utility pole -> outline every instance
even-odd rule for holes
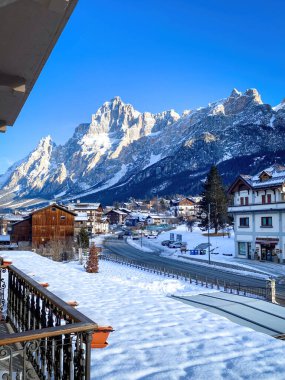
[[[208,263],[211,264],[210,251],[210,218],[211,206],[209,202],[208,207]]]

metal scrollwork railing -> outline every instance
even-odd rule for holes
[[[1,275],[1,300],[3,299],[6,307],[4,313],[6,325],[13,329],[13,334],[0,334],[0,372],[2,379],[13,380],[37,379],[62,380],[90,380],[90,354],[91,338],[93,331],[97,329],[97,324],[67,304],[12,265],[7,268],[8,276],[8,285],[6,289],[4,280]],[[2,296],[7,292],[7,304]]]

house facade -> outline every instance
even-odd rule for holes
[[[114,224],[124,224],[125,219],[127,218],[128,214],[124,212],[119,210],[114,209],[106,213],[106,216],[108,220],[111,225]]]
[[[171,200],[170,204],[170,208],[174,214],[174,215],[178,217],[182,217],[186,219],[195,219],[197,214],[198,205],[195,201],[195,200],[189,197],[185,197],[185,198],[175,200]]]
[[[235,239],[235,253],[237,257],[243,258],[263,260],[278,262],[285,262],[285,167],[276,164],[253,176],[240,175],[229,188],[228,193],[232,200],[232,205],[228,208],[228,212],[233,215],[234,219]]]
[[[88,218],[87,213],[83,212],[78,212],[74,219],[74,235],[77,236],[78,236],[80,231],[82,228],[86,230],[88,230]]]
[[[89,234],[94,233],[95,229],[99,233],[104,232],[106,228],[106,224],[104,220],[102,220],[103,214],[103,206],[99,203],[82,203],[78,200],[77,202],[68,204],[67,207],[69,210],[75,213],[79,216],[85,214],[87,218],[81,226],[87,230]],[[76,218],[76,227],[78,224],[80,225],[80,218]]]
[[[0,235],[6,235],[11,233],[13,224],[19,221],[21,221],[25,218],[21,215],[17,214],[5,214],[0,216]]]

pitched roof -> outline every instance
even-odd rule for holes
[[[43,210],[47,209],[51,207],[55,207],[61,210],[74,216],[77,216],[77,214],[55,203],[51,204],[45,207],[39,209],[31,213],[30,215],[33,215]]]
[[[231,193],[236,184],[241,181],[251,189],[257,189],[280,186],[285,182],[285,166],[279,165],[280,164],[275,164],[265,169],[253,176],[247,175],[241,175],[233,182],[228,191],[228,193]],[[267,174],[269,178],[267,179],[261,180],[261,176],[263,173]]]
[[[128,215],[128,214],[122,211],[113,209],[114,210],[110,210],[110,211],[106,213],[106,215],[112,212],[114,212],[121,215]]]
[[[100,207],[102,207],[101,203],[71,203],[67,205],[70,210],[96,210]]]

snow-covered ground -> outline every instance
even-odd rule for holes
[[[202,243],[208,243],[208,237],[203,235],[207,232],[202,232],[199,227],[194,227],[192,232],[189,231],[186,225],[180,225],[173,230],[166,232],[161,233],[156,239],[144,239],[145,246],[152,246],[158,248],[158,247],[166,253],[172,253],[176,250],[165,246],[161,246],[161,241],[170,239],[170,233],[174,233],[175,240],[177,234],[182,235],[182,241],[187,243],[187,250],[194,250],[196,246]],[[220,261],[225,262],[233,261],[234,257],[234,234],[231,229],[231,235],[229,239],[225,234],[225,237],[221,236],[214,237],[210,237],[211,250],[214,249],[214,252],[218,252],[218,254],[211,254],[211,258],[216,261]],[[196,259],[208,260],[208,255],[190,255],[189,251],[185,254],[191,257],[191,258]],[[233,256],[224,256],[229,254]]]
[[[144,252],[152,252],[154,251],[150,248],[148,248],[142,245],[141,242],[141,238],[138,240],[134,240],[130,237],[129,236],[126,240],[127,243],[135,248],[136,248]]]
[[[116,330],[109,336],[109,347],[92,351],[92,379],[125,380],[142,380],[225,379],[229,380],[254,379],[283,380],[285,376],[284,342],[235,324],[220,316],[184,304],[168,297],[171,294],[198,294],[209,290],[173,279],[169,279],[110,262],[100,261],[100,272],[96,274],[89,274],[76,262],[66,264],[54,262],[30,252],[10,251],[1,254],[12,259],[14,265],[38,281],[48,281],[50,285],[49,290],[65,300],[76,299],[79,303],[79,310],[101,325],[110,325]]]

